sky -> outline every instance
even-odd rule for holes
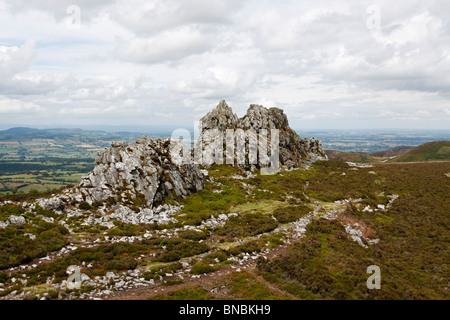
[[[291,127],[295,129],[364,129],[371,128],[450,129],[450,1],[446,0],[369,0],[298,1],[238,0],[112,0],[0,0],[0,130],[22,125],[38,128],[73,127],[139,129],[163,126],[189,128],[224,98],[241,118],[251,104],[282,108],[288,116]]]

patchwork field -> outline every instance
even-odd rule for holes
[[[73,184],[80,182],[82,176],[94,168],[93,159],[89,161],[71,164],[64,160],[58,163],[50,162],[45,163],[28,161],[0,161],[0,194],[11,194],[32,193],[54,191]]]

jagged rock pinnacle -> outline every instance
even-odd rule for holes
[[[246,115],[239,119],[223,99],[214,110],[201,119],[201,133],[199,139],[202,143],[202,149],[206,150],[210,149],[210,145],[215,137],[208,132],[212,129],[217,129],[221,131],[225,134],[225,129],[241,129],[245,131],[252,130],[258,132],[263,129],[270,131],[270,129],[278,129],[280,138],[280,160],[281,164],[289,168],[299,165],[306,162],[308,163],[322,159],[327,159],[323,149],[319,140],[313,138],[303,139],[293,130],[289,126],[288,118],[282,109],[276,108],[272,108],[268,109],[263,106],[254,104],[250,105]]]
[[[238,118],[236,114],[234,114],[232,110],[228,105],[225,100],[221,100],[216,108],[200,120],[201,124],[206,128],[216,128],[222,131],[224,131],[229,128],[235,128],[238,123]]]

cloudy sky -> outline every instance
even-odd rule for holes
[[[292,127],[297,129],[332,128],[411,128],[448,129],[450,121],[450,0],[389,0],[305,1],[223,0],[116,0],[0,0],[0,129],[23,125],[34,127],[63,127],[112,126],[131,128],[151,128],[160,125],[192,127],[193,122],[217,105],[224,98],[238,115],[242,116],[250,104],[261,104],[268,107],[278,106],[286,111]]]

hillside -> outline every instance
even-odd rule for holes
[[[409,146],[400,146],[388,150],[371,153],[370,155],[374,157],[389,158],[393,157],[397,157],[401,155],[414,148],[415,147]]]
[[[262,175],[263,167],[248,170],[244,164],[199,166],[189,163],[177,164],[170,150],[173,140],[140,138],[132,145],[122,142],[112,143],[112,147],[97,154],[94,169],[77,185],[43,194],[20,194],[0,196],[0,299],[61,299],[65,300],[104,299],[244,299],[248,300],[305,299],[389,300],[394,299],[449,299],[447,262],[450,221],[448,215],[450,162],[392,163],[359,164],[332,160],[326,161],[310,155],[321,150],[321,141],[301,138],[288,129],[284,134],[297,145],[280,145],[281,170]],[[244,118],[232,120],[231,109],[223,103],[204,119],[208,128],[225,127],[224,122],[238,120],[235,127],[268,128],[287,121],[281,109],[269,109],[252,105]],[[369,266],[378,266],[383,274],[380,290],[370,290],[367,284]],[[43,182],[46,177],[41,173],[34,178]]]
[[[63,213],[61,203],[47,201],[7,202],[0,203],[0,296],[4,299],[243,299],[449,299],[446,263],[449,258],[447,249],[449,221],[445,209],[450,205],[448,200],[450,163],[381,163],[371,167],[358,168],[339,161],[315,163],[310,170],[302,169],[281,172],[273,176],[254,175],[245,177],[240,169],[225,165],[210,167],[203,189],[178,202],[180,206],[171,216],[168,224],[160,225],[140,223],[138,214],[131,212],[124,216],[121,207],[90,206],[86,203],[72,206],[69,201]],[[366,268],[371,265],[381,266],[383,280],[381,290],[368,290]],[[81,289],[67,289],[67,278],[77,265],[81,271]]]
[[[437,141],[433,142],[430,142],[410,150],[403,154],[390,161],[394,162],[410,162],[431,161],[450,160],[450,141]]]
[[[437,141],[433,142],[427,143],[418,147],[406,146],[400,146],[387,150],[370,153],[362,152],[346,152],[335,150],[326,150],[325,152],[329,159],[348,162],[363,163],[372,163],[385,161],[400,162],[416,162],[427,161],[446,160],[450,160],[450,141]]]
[[[365,163],[369,163],[380,162],[403,154],[414,147],[399,146],[388,150],[380,151],[372,153],[360,152],[346,152],[335,150],[326,150],[325,152],[329,159],[333,160],[337,160],[346,162]]]
[[[337,160],[347,162],[366,163],[375,162],[378,160],[374,157],[369,154],[364,152],[346,152],[335,150],[325,150],[325,153],[329,159],[333,160]]]

